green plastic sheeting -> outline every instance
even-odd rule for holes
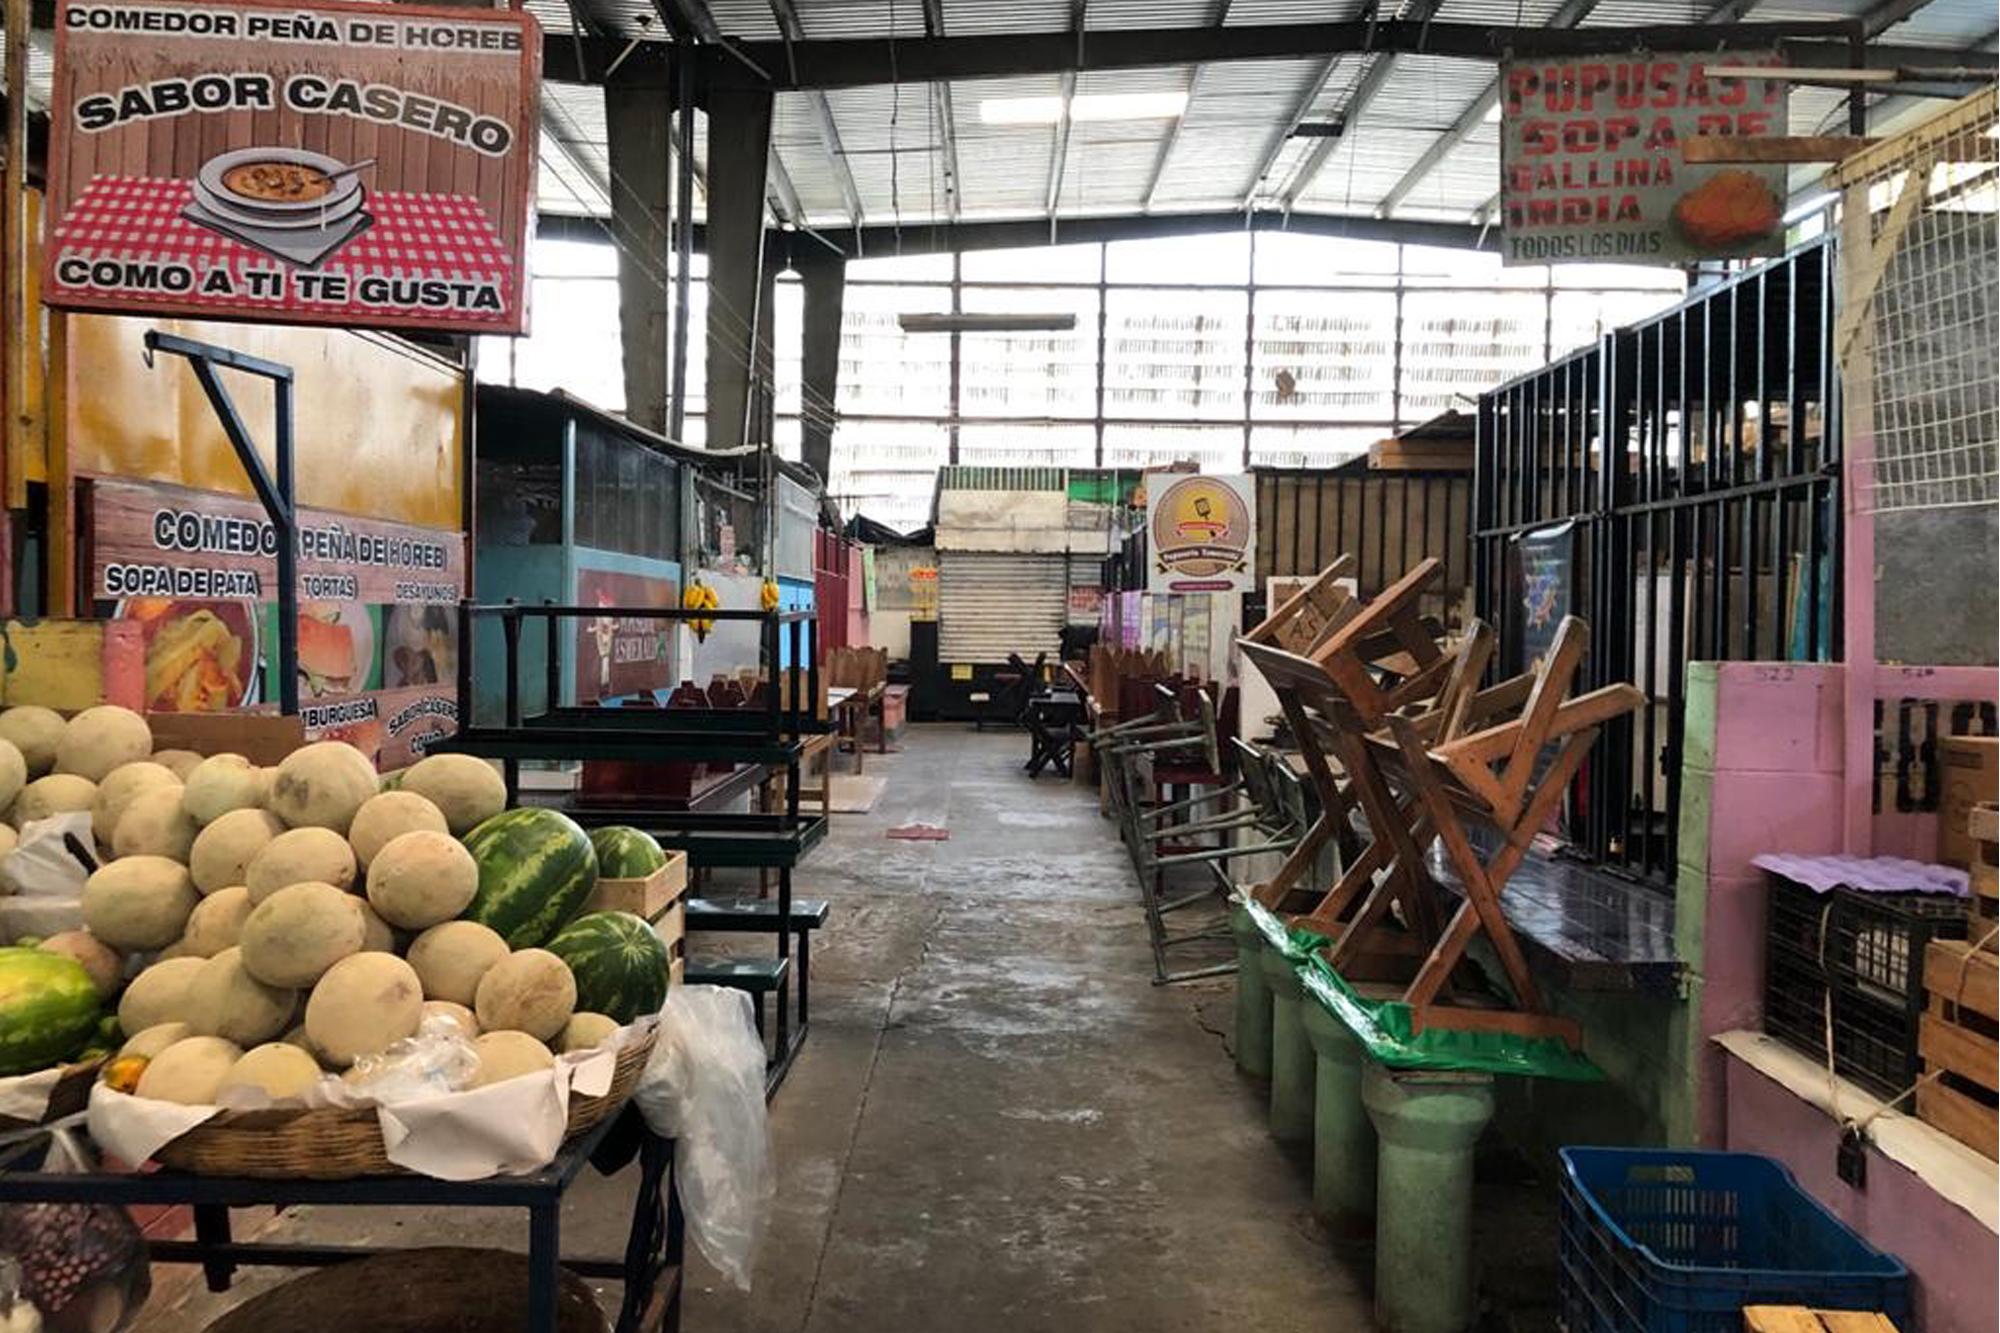
[[[1529,1076],[1579,1082],[1601,1081],[1604,1075],[1589,1059],[1557,1038],[1528,1038],[1509,1033],[1432,1028],[1412,1033],[1409,1006],[1400,1001],[1363,999],[1317,954],[1299,968],[1306,995],[1326,1007],[1353,1032],[1371,1057],[1390,1069],[1475,1072]]]
[[[1527,1038],[1507,1033],[1434,1028],[1412,1032],[1409,1007],[1400,1001],[1362,999],[1318,952],[1331,941],[1318,933],[1286,924],[1274,913],[1246,896],[1238,897],[1246,914],[1271,946],[1295,964],[1308,997],[1323,1006],[1353,1032],[1371,1058],[1392,1069],[1497,1073],[1582,1082],[1602,1081],[1604,1073],[1587,1058],[1556,1038]]]
[[[1296,963],[1302,963],[1331,941],[1328,938],[1306,929],[1289,926],[1274,913],[1246,895],[1237,898],[1253,923],[1273,948]]]

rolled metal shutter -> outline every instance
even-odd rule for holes
[[[1060,636],[1067,617],[1068,557],[1061,553],[1033,554],[943,551],[939,552],[939,660],[946,663],[1003,664],[1011,651],[1032,662],[1037,654],[1047,652],[1053,660],[1060,649]]]

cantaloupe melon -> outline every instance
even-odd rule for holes
[[[263,849],[285,831],[281,821],[261,808],[229,811],[210,822],[196,837],[189,854],[189,867],[198,890],[209,894],[234,885],[245,885],[248,865]]]
[[[0,737],[0,810],[14,801],[28,780],[28,772],[26,762],[20,751],[12,742]]]
[[[545,1042],[560,1033],[574,1011],[576,996],[575,980],[567,965],[554,954],[542,949],[526,949],[514,952],[488,969],[476,988],[474,1011],[484,1031],[519,1030]]]
[[[125,952],[162,949],[180,938],[199,896],[186,867],[164,857],[143,855],[112,861],[89,876],[81,894],[84,923],[91,933],[111,947]]]
[[[479,1068],[469,1087],[483,1087],[509,1079],[553,1068],[555,1061],[547,1046],[526,1032],[509,1030],[484,1033],[473,1042],[475,1054],[479,1057]]]
[[[312,882],[330,884],[344,892],[352,888],[357,870],[354,855],[344,837],[330,829],[319,827],[295,828],[274,838],[248,863],[243,880],[254,903],[259,903],[278,890],[294,884]]]
[[[422,1007],[422,1019],[427,1025],[434,1019],[454,1025],[461,1036],[468,1041],[480,1035],[481,1030],[475,1015],[465,1006],[448,1001],[425,1001]]]
[[[19,705],[0,712],[0,737],[15,745],[22,755],[30,778],[44,776],[53,769],[56,759],[56,748],[67,726],[66,721],[52,709],[36,705]]]
[[[234,885],[217,891],[203,898],[190,915],[182,940],[185,956],[209,958],[240,943],[242,927],[252,909],[247,890],[243,885]]]
[[[90,780],[73,774],[50,774],[27,783],[20,792],[10,813],[10,822],[18,829],[23,828],[30,822],[47,818],[59,813],[86,812],[91,810],[96,794],[96,784]]]
[[[56,746],[55,772],[82,776],[98,783],[122,764],[148,759],[153,749],[150,729],[142,715],[116,705],[99,705],[82,711],[70,720]]]
[[[12,826],[0,823],[0,856],[4,856],[17,848],[19,843],[19,834]]]
[[[564,1027],[554,1045],[558,1052],[567,1053],[594,1049],[619,1028],[617,1022],[607,1015],[585,1011],[573,1014]]]
[[[225,753],[202,759],[186,779],[185,802],[189,814],[199,825],[206,826],[230,811],[256,807],[263,803],[264,783],[260,768],[241,755]]]
[[[307,745],[289,755],[280,764],[266,799],[266,807],[294,828],[314,827],[330,829],[344,837],[359,807],[379,790],[379,777],[372,763],[358,749],[339,741],[324,741]]]
[[[290,1026],[298,1002],[294,990],[272,986],[260,981],[245,968],[241,947],[232,947],[207,960],[191,978],[183,1002],[185,1019],[196,1034],[224,1037],[244,1047],[273,1039]]]
[[[506,808],[506,789],[502,777],[489,762],[469,755],[443,754],[426,757],[404,772],[400,789],[426,797],[441,811],[452,834],[460,837],[488,818]]]
[[[506,943],[493,929],[474,922],[456,921],[433,926],[414,939],[408,951],[408,960],[419,975],[425,997],[470,1006],[475,1002],[478,985],[485,972],[511,952]]]
[[[212,1105],[223,1081],[243,1053],[240,1047],[224,1038],[196,1034],[170,1045],[150,1060],[137,1085],[136,1096],[191,1105]]]
[[[100,997],[108,999],[116,994],[123,984],[123,960],[119,953],[85,930],[70,930],[51,935],[40,943],[39,948],[71,957],[84,967]]]
[[[389,954],[368,952],[346,957],[329,969],[313,989],[306,1006],[305,1028],[310,1042],[328,1064],[342,1068],[416,1032],[421,1016],[422,997],[420,980],[408,963]]]
[[[234,1088],[256,1088],[275,1100],[301,1098],[322,1078],[322,1071],[312,1055],[295,1045],[273,1041],[247,1050],[229,1071],[218,1089],[218,1094]]]
[[[381,917],[396,927],[421,931],[456,917],[472,900],[479,888],[479,869],[470,852],[446,831],[417,830],[399,835],[379,851],[367,874],[367,899]]]
[[[310,987],[336,963],[361,949],[366,929],[357,899],[326,883],[305,882],[286,886],[253,907],[239,935],[244,962],[252,975],[269,985],[287,988]]]
[[[119,857],[158,855],[183,863],[189,859],[193,842],[200,829],[183,808],[181,787],[176,784],[148,789],[134,798],[119,819],[112,841],[113,852]]]
[[[129,1037],[163,1023],[184,1021],[186,991],[194,975],[206,963],[204,959],[183,957],[158,961],[140,972],[126,988],[117,1007],[121,1030]]]
[[[151,757],[152,761],[170,769],[185,783],[191,773],[203,760],[204,756],[194,751],[182,749],[156,750]]]
[[[186,1022],[173,1021],[162,1023],[146,1028],[131,1036],[120,1048],[117,1054],[121,1056],[135,1055],[150,1060],[167,1047],[189,1036],[196,1035]]]
[[[118,823],[132,802],[146,791],[162,787],[179,790],[182,784],[169,768],[147,759],[121,765],[99,781],[92,803],[92,829],[99,841],[109,845],[113,841]]]
[[[447,834],[448,826],[442,813],[427,799],[414,793],[397,790],[382,792],[368,799],[356,813],[347,835],[360,867],[365,870],[388,843],[405,833],[424,830]]]
[[[394,929],[375,912],[365,899],[355,896],[354,900],[363,917],[364,931],[361,951],[398,953],[398,940]]]

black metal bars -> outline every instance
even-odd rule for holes
[[[1648,696],[1641,715],[1613,723],[1572,795],[1571,836],[1580,849],[1607,865],[1664,883],[1673,880],[1688,662],[1719,660],[1825,661],[1836,658],[1840,610],[1837,381],[1831,339],[1835,260],[1831,240],[1820,240],[1703,290],[1673,308],[1482,396],[1478,406],[1472,576],[1480,615],[1499,626],[1509,670],[1531,651],[1522,538],[1560,523],[1574,523],[1566,592],[1573,608],[1587,608],[1595,628],[1587,673],[1590,686],[1631,680]]]

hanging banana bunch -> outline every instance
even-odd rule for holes
[[[689,610],[714,610],[720,608],[719,596],[714,588],[697,577],[691,581],[683,595],[683,608]],[[695,618],[688,622],[698,642],[704,642],[715,626],[715,620],[704,618]]]
[[[763,581],[760,591],[760,603],[763,610],[769,612],[777,610],[780,604],[781,594],[779,585],[775,580],[768,578]]]

